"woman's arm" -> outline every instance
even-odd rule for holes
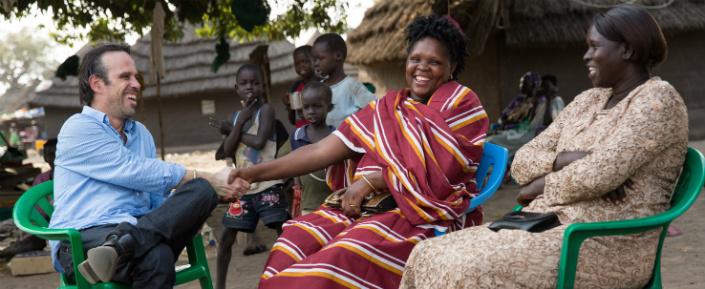
[[[271,161],[261,163],[250,167],[232,170],[229,177],[229,182],[232,183],[235,179],[239,178],[248,182],[256,182],[294,177],[313,172],[327,167],[332,164],[342,161],[349,158],[355,157],[358,154],[351,150],[335,135],[330,135],[316,143],[304,146],[298,149],[293,151],[285,156]]]
[[[511,176],[521,185],[527,185],[532,181],[549,173],[553,170],[554,162],[556,158],[556,147],[561,134],[562,124],[558,121],[554,121],[547,129],[519,149],[516,153],[511,165]]]
[[[634,97],[615,130],[608,139],[585,157],[575,161],[556,172],[546,175],[544,195],[550,204],[565,204],[602,197],[607,193],[613,191],[623,184],[644,164],[656,158],[664,149],[678,141],[673,136],[687,135],[687,114],[678,94],[672,87],[665,85],[661,85]],[[663,133],[665,131],[673,133]]]
[[[574,101],[569,104],[547,128],[533,139],[518,150],[512,162],[511,169],[511,176],[521,185],[526,185],[538,178],[546,175],[554,170],[553,168],[557,155],[556,147],[565,123],[571,121],[579,112],[584,107],[582,98],[593,97],[589,90],[577,96]]]

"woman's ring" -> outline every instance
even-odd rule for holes
[[[357,205],[353,204],[349,204],[350,207],[357,207]]]

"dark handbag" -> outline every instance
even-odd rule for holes
[[[554,212],[544,213],[537,213],[520,211],[518,212],[511,212],[503,216],[502,218],[491,223],[488,228],[494,231],[497,231],[501,229],[520,230],[531,232],[542,232],[561,225],[557,216]]]
[[[370,195],[364,199],[361,205],[361,211],[364,213],[369,213],[374,214],[388,211],[396,208],[397,206],[395,201],[391,193],[385,192],[387,193],[378,193]],[[343,188],[332,193],[325,199],[324,204],[330,207],[337,208],[341,208],[342,202],[342,198],[347,189],[348,188]]]

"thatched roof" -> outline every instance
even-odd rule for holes
[[[214,48],[217,40],[212,38],[199,38],[193,34],[193,30],[189,29],[185,33],[184,37],[177,42],[173,43],[165,42],[163,48],[166,75],[161,81],[161,88],[160,92],[162,97],[178,97],[196,94],[205,94],[217,91],[232,90],[235,82],[235,74],[238,68],[249,60],[249,55],[258,45],[268,43],[263,41],[240,43],[230,40],[230,60],[215,73],[210,70],[211,64],[215,56]],[[64,80],[55,78],[52,85],[47,89],[39,92],[31,105],[39,106],[78,107],[80,102],[78,95],[78,79],[72,76]],[[286,41],[273,41],[269,43],[268,53],[270,64],[272,85],[292,82],[296,77],[293,67],[293,61],[291,55],[294,45]],[[156,84],[149,81],[150,59],[150,38],[147,34],[131,47],[131,53],[134,59],[138,70],[142,72],[148,82],[144,91],[144,98],[156,97]],[[90,47],[81,49],[87,51]]]
[[[627,2],[622,0],[450,0],[451,14],[460,23],[469,39],[470,52],[476,55],[481,53],[488,38],[495,30],[503,30],[501,41],[512,47],[522,47],[537,46],[550,47],[579,45],[584,42],[586,31],[595,12],[602,11],[611,5]],[[364,20],[357,28],[348,34],[349,53],[348,62],[359,64],[368,64],[404,59],[406,46],[404,28],[415,16],[431,14],[436,11],[444,14],[447,9],[447,0],[412,0],[381,0],[366,11]],[[672,35],[680,32],[705,29],[705,0],[636,0],[637,3],[651,7],[649,11],[659,23],[666,34]]]

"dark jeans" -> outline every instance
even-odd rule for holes
[[[195,236],[218,202],[217,196],[213,188],[203,179],[198,178],[180,186],[177,190],[163,205],[138,219],[137,224],[133,225],[128,223],[112,224],[97,226],[81,230],[81,236],[85,251],[103,244],[109,234],[123,235],[128,233],[132,235],[135,241],[134,251],[130,259],[120,257],[113,281],[130,284],[135,288],[173,288],[175,278],[175,263],[180,253],[191,239]],[[71,280],[74,276],[69,243],[62,241],[58,254],[58,259],[66,275]]]

